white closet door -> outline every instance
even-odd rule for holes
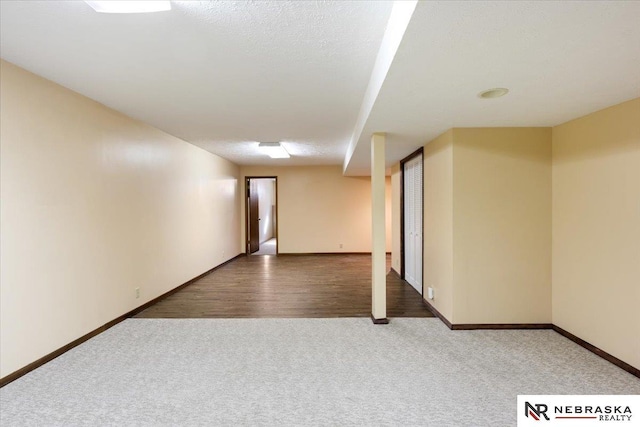
[[[423,191],[422,154],[416,158],[416,162],[414,166],[414,203],[413,207],[414,211],[414,261],[414,272],[415,284],[413,285],[420,294],[422,294],[422,278],[423,274],[422,270],[423,260],[423,214]]]
[[[418,292],[422,294],[422,266],[423,262],[422,257],[422,202],[423,198],[422,191],[422,156],[420,155],[412,159],[404,164],[404,223],[405,267],[405,280],[413,286]]]
[[[414,186],[413,182],[414,178],[413,163],[410,161],[404,164],[404,246],[404,256],[405,260],[404,270],[405,280],[411,284],[415,283],[414,274],[415,251],[414,226],[414,192],[413,190]]]

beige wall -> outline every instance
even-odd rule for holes
[[[429,286],[434,288],[434,298],[430,303],[444,316],[450,321],[453,319],[453,310],[454,306],[453,295],[453,132],[450,130],[429,143],[424,148],[424,166],[423,170],[424,182],[424,257],[423,280],[426,298],[426,290]]]
[[[434,300],[429,302],[453,324],[486,323],[551,323],[551,132],[550,128],[454,128],[424,146],[424,287],[434,287]]]
[[[344,177],[340,166],[269,167],[265,166],[243,166],[240,171],[242,182],[246,176],[277,176],[278,230],[278,249],[280,253],[371,252],[371,183],[369,177]],[[391,181],[387,179],[387,250],[391,251]],[[245,241],[244,219],[245,211],[245,200],[241,197],[240,206],[242,221],[241,243]]]
[[[640,312],[638,308],[640,301],[640,99],[635,99],[552,128],[514,128],[452,129],[425,146],[425,236],[424,273],[425,287],[434,286],[436,298],[432,303],[451,323],[553,323],[634,366],[640,364]],[[399,225],[392,230],[399,234]]]
[[[453,236],[454,295],[453,323],[551,323],[551,128],[454,128],[453,133]]]
[[[400,216],[401,208],[401,175],[399,162],[391,168],[391,251],[391,266],[396,273],[401,274],[401,240],[400,236],[401,230],[401,220]]]
[[[639,369],[640,366],[640,97],[553,128],[553,323]]]
[[[0,72],[1,209],[0,356],[0,376],[5,376],[161,294],[240,253],[239,220],[238,167],[229,162],[3,61]],[[141,297],[135,298],[135,287],[140,287]]]

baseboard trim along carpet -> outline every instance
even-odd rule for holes
[[[515,323],[513,324],[453,324],[451,328],[453,330],[481,330],[479,329],[488,330],[516,329],[553,329],[553,324],[543,323],[538,324],[534,323]]]
[[[444,323],[449,329],[453,329],[453,326],[451,322],[443,315],[431,304],[426,300],[423,298],[422,302],[427,308],[430,311]]]
[[[241,253],[217,266],[180,285],[153,299],[114,319],[58,349],[40,358],[35,361],[0,379],[0,388],[10,383],[65,353],[75,347],[100,334],[126,319],[134,316],[140,312],[175,293],[216,270],[244,255]]]
[[[450,330],[498,330],[521,329],[552,329],[556,332],[611,363],[639,378],[640,378],[640,370],[597,347],[561,328],[553,324],[544,323],[538,324],[453,324],[447,319],[431,304],[423,298],[423,302],[431,312],[443,322]]]
[[[595,354],[624,370],[639,378],[640,378],[640,370],[597,347],[587,342],[556,325],[552,325],[552,329],[556,332]]]

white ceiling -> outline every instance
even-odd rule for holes
[[[392,7],[391,2],[369,1],[218,1],[212,2],[172,1],[173,11],[153,14],[118,15],[98,14],[82,1],[0,1],[0,56],[6,60],[240,164],[342,164],[354,131],[355,151],[345,162],[347,174],[369,174],[371,133],[388,132],[387,161],[388,166],[451,127],[490,126],[551,126],[640,95],[640,1],[517,1],[435,1],[419,1],[360,133],[356,123]],[[256,141],[281,141],[294,157],[275,161],[255,151]],[[504,98],[488,100],[477,99],[478,92],[494,87],[507,87],[512,91]]]
[[[98,14],[82,1],[1,1],[0,6],[0,55],[6,60],[98,101],[108,106],[241,164],[341,164],[391,10],[392,2],[334,1],[218,1],[212,2],[172,1],[173,11],[148,14]],[[256,151],[256,141],[281,141],[294,157],[286,160],[273,160]]]
[[[640,1],[532,1],[496,1],[431,1],[418,3],[350,161],[347,170],[350,175],[369,174],[371,133],[387,132],[387,165],[391,165],[451,127],[524,126],[553,126],[597,110],[640,96]],[[503,98],[488,100],[477,98],[478,92],[495,87],[507,87],[511,92]]]

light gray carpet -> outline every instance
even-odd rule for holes
[[[181,426],[202,425],[435,426],[515,426],[517,394],[640,394],[640,380],[551,331],[450,331],[437,319],[393,319],[390,325],[373,326],[369,319],[129,319],[0,390],[0,425],[5,426]]]

